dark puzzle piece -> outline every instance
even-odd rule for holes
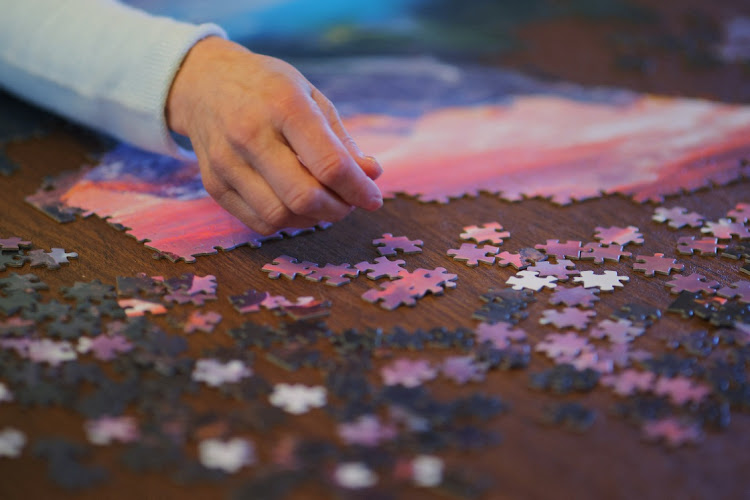
[[[589,429],[594,422],[596,417],[596,411],[585,407],[577,402],[566,402],[553,405],[549,405],[544,407],[540,422],[547,425],[562,427],[563,429],[575,432],[583,432]]]
[[[61,248],[52,248],[50,252],[45,252],[41,249],[30,251],[26,257],[32,267],[46,266],[47,268],[52,270],[61,268],[61,264],[69,264],[68,258],[78,258],[78,254],[74,252],[67,252]]]
[[[529,345],[512,345],[505,348],[499,349],[488,343],[486,343],[477,347],[475,351],[475,355],[478,362],[485,364],[490,369],[499,369],[504,371],[522,369],[526,368],[530,362],[531,358],[531,350]]]
[[[4,251],[0,252],[0,271],[4,271],[11,267],[14,268],[19,268],[23,266],[27,260],[25,256],[24,252],[19,250],[20,251]]]
[[[72,390],[46,380],[39,379],[16,388],[16,397],[19,403],[25,407],[39,407],[62,406],[68,406],[73,399],[74,394]]]
[[[39,298],[34,291],[34,293],[30,293],[22,291],[14,291],[6,294],[6,296],[0,296],[0,311],[6,315],[11,316],[21,311],[32,310]]]
[[[34,290],[44,290],[48,289],[48,285],[40,280],[36,275],[29,273],[20,275],[16,273],[12,273],[8,276],[0,279],[0,290],[7,292],[11,292],[20,291],[28,293]]]
[[[118,276],[116,279],[117,296],[122,297],[137,297],[142,295],[146,297],[155,297],[163,295],[166,290],[164,283],[158,280],[148,276],[144,273],[140,273],[134,277],[126,277]]]
[[[678,334],[667,342],[667,347],[674,349],[678,349],[682,348],[688,354],[692,356],[706,357],[712,353],[719,343],[719,336],[716,334],[710,334],[706,329],[694,332]]]
[[[671,378],[678,376],[700,376],[705,370],[701,365],[696,357],[685,358],[678,356],[672,353],[667,353],[660,356],[656,356],[640,361],[643,367],[656,374]]]
[[[297,345],[289,345],[281,348],[269,350],[264,357],[270,361],[280,367],[288,371],[296,371],[303,367],[320,368],[323,362],[322,355],[319,350]]]
[[[120,456],[121,463],[127,468],[133,471],[141,473],[150,472],[161,472],[179,462],[183,455],[183,452],[177,444],[163,436],[156,438],[150,436],[138,442],[129,445]]]
[[[86,466],[80,460],[86,458],[89,451],[88,447],[59,438],[48,438],[37,441],[33,449],[34,455],[43,458],[47,461],[48,475],[55,483],[64,488],[74,490],[78,490],[93,487],[107,479],[108,475],[106,470],[98,466]]]
[[[386,347],[401,349],[421,350],[424,349],[425,345],[432,337],[422,330],[417,330],[413,332],[407,331],[406,329],[396,326],[393,330],[382,337],[382,345]]]
[[[617,417],[625,419],[634,424],[640,424],[645,421],[661,418],[671,414],[672,412],[671,406],[666,397],[647,394],[643,395],[632,396],[624,401],[616,403],[612,408],[612,414]]]
[[[737,260],[742,259],[750,259],[750,242],[731,242],[726,245],[726,248],[722,250],[721,255],[723,257],[729,258]]]
[[[56,321],[47,325],[46,330],[49,336],[64,339],[76,339],[84,335],[98,335],[102,330],[102,321],[100,316],[86,314],[80,313],[72,315],[68,321]]]
[[[598,371],[588,368],[582,370],[578,370],[572,365],[565,363],[557,365],[551,369],[542,372],[538,372],[530,375],[530,386],[535,389],[547,391],[559,394],[569,394],[573,392],[589,392],[597,386],[600,376]]]
[[[506,322],[516,324],[520,321],[528,317],[528,313],[522,309],[526,307],[525,303],[522,305],[517,303],[507,302],[489,302],[473,313],[472,317],[485,323],[494,324],[500,322]]]
[[[61,290],[65,298],[72,299],[79,303],[84,302],[101,302],[107,299],[114,299],[116,296],[115,288],[113,286],[104,284],[98,280],[94,280],[90,282],[75,282],[73,286],[69,287],[62,287]]]
[[[683,318],[688,319],[694,316],[696,311],[702,308],[704,305],[698,302],[702,294],[685,291],[679,293],[677,299],[675,300],[668,306],[667,311],[673,313],[680,314]]]
[[[283,337],[275,330],[267,325],[260,324],[250,321],[248,321],[241,324],[239,327],[228,330],[227,334],[235,339],[238,348],[243,349],[254,346],[260,347],[266,349],[273,343],[283,341]]]
[[[22,312],[22,316],[25,318],[33,321],[39,323],[49,319],[54,320],[64,321],[69,318],[72,308],[69,304],[62,303],[55,300],[51,300],[48,302],[36,302],[31,309],[27,309]]]
[[[230,500],[281,500],[288,497],[291,491],[308,479],[306,472],[291,470],[278,470],[259,474],[249,481],[245,483],[230,494]]]

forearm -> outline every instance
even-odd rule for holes
[[[169,135],[164,111],[172,81],[185,55],[198,40],[211,35],[225,36],[220,28],[211,24],[196,26],[153,16],[109,0],[24,0],[17,2],[7,2],[0,17],[0,85],[29,100],[78,122],[105,132],[143,148],[166,154],[176,154],[180,151]]]

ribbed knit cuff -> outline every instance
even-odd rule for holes
[[[192,154],[180,147],[174,139],[166,121],[166,108],[167,100],[172,83],[183,61],[190,50],[198,41],[210,36],[228,37],[223,29],[214,24],[191,25],[168,20],[168,28],[145,60],[141,61],[142,74],[143,78],[134,98],[145,107],[142,111],[150,115],[149,126],[143,128],[141,132],[133,131],[134,137],[130,140],[141,147],[153,151],[178,157],[192,156]]]

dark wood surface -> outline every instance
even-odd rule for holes
[[[191,335],[190,354],[196,356],[204,349],[232,343],[225,331],[249,319],[276,325],[280,320],[268,311],[243,317],[232,308],[227,297],[254,288],[293,297],[310,295],[333,302],[327,323],[335,333],[346,328],[416,328],[476,326],[471,313],[481,306],[479,295],[492,287],[502,287],[514,269],[484,266],[471,269],[446,257],[446,250],[457,246],[462,226],[498,220],[512,234],[502,248],[513,251],[552,239],[592,241],[595,226],[636,225],[644,234],[645,244],[628,250],[645,254],[660,252],[677,257],[686,266],[685,273],[697,272],[725,284],[742,279],[737,261],[715,257],[679,256],[675,249],[678,236],[700,234],[696,229],[675,231],[650,220],[655,206],[612,196],[561,207],[539,199],[510,204],[489,196],[455,201],[447,205],[425,204],[402,198],[390,200],[376,213],[358,212],[326,231],[265,244],[261,249],[242,248],[199,258],[193,265],[153,259],[151,250],[95,217],[61,226],[24,203],[23,198],[37,189],[44,177],[80,166],[92,145],[78,133],[58,130],[45,137],[18,141],[9,145],[7,154],[21,166],[20,172],[0,180],[0,236],[17,235],[33,241],[35,248],[63,247],[80,257],[55,272],[36,267],[33,272],[50,285],[52,296],[60,297],[59,287],[96,279],[113,285],[117,276],[133,276],[140,272],[171,277],[187,272],[216,275],[219,299],[203,308],[220,312],[225,317],[213,335]],[[528,389],[529,374],[553,366],[547,359],[536,353],[528,369],[515,372],[491,371],[484,383],[459,386],[441,379],[429,385],[443,399],[477,390],[500,397],[511,404],[511,411],[479,426],[502,434],[502,443],[479,452],[441,451],[450,466],[494,479],[486,498],[750,498],[750,453],[750,417],[734,410],[730,426],[722,432],[709,432],[701,445],[673,450],[643,443],[640,430],[609,412],[617,398],[603,388],[581,396],[560,397]],[[409,267],[443,267],[459,276],[457,288],[439,297],[427,296],[413,308],[402,307],[390,313],[363,301],[359,296],[374,284],[363,278],[338,289],[302,280],[269,280],[260,267],[282,253],[320,263],[361,262],[378,256],[370,241],[386,232],[424,240],[424,253],[404,257]],[[222,482],[180,486],[165,475],[131,473],[118,464],[119,445],[97,448],[94,460],[110,469],[111,479],[98,488],[73,494],[60,489],[47,478],[43,461],[26,452],[20,459],[0,459],[0,498],[223,498],[263,466],[250,467]],[[24,409],[15,404],[0,404],[0,428],[10,425],[22,429],[31,438],[53,434],[84,442],[81,416],[62,409]],[[673,299],[662,276],[646,277],[632,270],[632,258],[606,268],[631,277],[625,289],[603,294],[595,309],[599,321],[624,304],[637,301],[665,309]],[[261,463],[268,462],[275,443],[285,435],[316,436],[335,441],[335,420],[320,410],[290,419],[268,433],[246,433],[255,441]],[[681,205],[716,221],[739,201],[750,201],[749,180],[668,198],[668,206]],[[671,68],[670,77],[680,81],[679,93],[748,101],[746,78],[734,91],[721,82],[736,84],[743,68],[720,67],[691,83],[681,77],[693,70]],[[537,422],[545,405],[566,400],[579,401],[597,411],[597,421],[583,435],[541,425]],[[713,326],[666,313],[635,345],[656,352],[664,351],[665,340],[681,333]],[[287,373],[258,356],[253,370],[274,382],[321,383],[322,375],[311,368]],[[573,80],[573,69],[560,70],[558,58],[530,50],[505,59],[519,67],[529,66]],[[547,305],[548,292],[540,292],[521,325],[534,343],[555,329],[537,323]],[[550,35],[538,34],[533,26],[526,30],[538,47],[554,47],[556,33],[565,38],[580,25],[573,21],[559,21]],[[191,400],[195,407],[221,412],[238,404],[204,388]],[[637,76],[617,77],[620,70],[613,66],[603,82],[589,81],[582,63],[580,74],[586,83],[631,84]],[[331,493],[312,482],[295,493],[294,498],[328,498]],[[602,49],[588,45],[597,38],[590,32],[570,48],[600,58]],[[448,353],[440,348],[418,352],[395,352],[396,356],[418,357],[438,361]],[[172,319],[184,319],[193,307],[176,305],[170,312]],[[411,488],[402,492],[403,498],[429,498],[433,494]],[[602,269],[583,260],[578,269]],[[158,322],[168,327],[170,318],[158,318]],[[650,90],[670,92],[657,84]],[[193,442],[185,449],[194,454]],[[386,362],[375,359],[376,368]]]

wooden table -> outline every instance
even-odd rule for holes
[[[627,249],[639,254],[660,252],[677,257],[685,266],[685,274],[697,272],[725,284],[742,279],[737,261],[717,257],[677,256],[675,246],[679,235],[698,235],[697,230],[674,231],[651,220],[655,206],[612,196],[561,207],[540,199],[510,204],[490,196],[455,201],[447,205],[423,204],[404,198],[391,199],[376,213],[357,212],[328,230],[266,244],[257,250],[245,247],[200,258],[193,264],[155,260],[143,245],[94,217],[61,226],[24,203],[23,198],[37,189],[45,176],[79,167],[92,147],[90,139],[76,131],[58,129],[43,137],[12,142],[7,154],[22,167],[19,172],[0,180],[0,236],[16,235],[32,240],[35,248],[62,247],[80,256],[57,271],[41,268],[4,271],[33,272],[50,285],[50,295],[61,298],[59,287],[96,279],[113,285],[117,277],[143,273],[173,277],[187,272],[216,275],[219,299],[203,308],[221,313],[225,318],[214,333],[189,336],[190,356],[199,356],[203,349],[232,345],[232,339],[223,333],[247,320],[275,325],[281,320],[268,311],[241,316],[232,307],[227,297],[253,288],[293,297],[310,295],[333,302],[327,325],[335,332],[355,328],[474,328],[472,313],[484,303],[478,297],[490,288],[502,287],[515,270],[496,266],[467,267],[446,257],[446,249],[455,248],[463,226],[498,220],[511,234],[502,249],[516,250],[552,239],[592,241],[595,226],[636,225],[643,232],[645,244]],[[485,382],[459,386],[445,379],[428,383],[434,394],[445,400],[475,391],[500,397],[512,406],[509,412],[476,426],[502,434],[502,443],[476,452],[448,449],[438,453],[450,466],[471,477],[490,477],[493,482],[485,498],[748,498],[750,492],[749,466],[750,417],[733,409],[731,425],[722,432],[709,431],[703,444],[673,450],[643,443],[640,430],[609,411],[619,399],[601,387],[588,394],[562,397],[529,389],[529,375],[553,366],[544,356],[535,353],[527,370],[489,372]],[[361,262],[377,256],[370,240],[386,232],[424,240],[424,252],[404,257],[410,267],[443,268],[458,275],[457,288],[442,295],[422,298],[414,308],[402,307],[389,312],[363,301],[359,296],[373,285],[362,277],[338,289],[302,280],[269,280],[260,268],[282,253],[319,263]],[[95,489],[72,493],[59,489],[46,477],[44,461],[31,455],[29,445],[19,459],[0,459],[0,498],[201,498],[227,495],[266,466],[256,465],[222,481],[183,486],[158,473],[136,474],[118,464],[119,445],[97,448],[94,462],[108,467],[111,479]],[[39,436],[62,435],[79,442],[85,441],[81,416],[56,407],[25,409],[16,404],[0,403],[0,428],[10,425],[22,429],[32,441]],[[632,270],[632,258],[606,267],[631,277],[625,289],[601,294],[596,320],[604,319],[624,304],[637,302],[655,305],[663,311],[675,298],[664,285],[665,277],[647,277]],[[266,433],[246,432],[255,442],[261,464],[271,462],[271,452],[282,436],[317,437],[336,442],[336,421],[320,409],[304,416],[292,416]],[[683,76],[693,74],[691,69],[665,68],[684,93],[705,95],[715,90],[715,95],[748,102],[746,75],[736,87],[743,70],[719,65],[693,81]],[[669,198],[668,206],[681,205],[715,221],[740,201],[750,202],[750,180]],[[578,401],[598,412],[593,427],[581,434],[538,424],[544,406],[561,401]],[[666,350],[664,340],[688,331],[716,328],[705,322],[665,313],[635,345],[658,353]],[[309,367],[290,373],[268,362],[256,347],[254,371],[272,382],[322,383],[322,373]],[[555,58],[532,50],[508,55],[506,60],[520,67],[531,66],[568,77],[587,74],[575,70],[576,60],[562,72]],[[540,292],[520,325],[528,334],[533,345],[555,329],[538,323],[550,292]],[[217,391],[205,388],[190,398],[194,407],[219,414],[239,404],[217,395]],[[523,31],[540,47],[554,46],[556,33],[564,35],[584,21],[560,19],[549,36],[533,25]],[[597,33],[581,34],[569,49],[600,58],[604,49],[591,43]],[[294,498],[328,498],[332,494],[313,480],[295,490]],[[419,352],[393,350],[393,355],[440,361],[451,351],[429,348]],[[635,77],[613,67],[605,83],[631,83]],[[411,488],[403,490],[401,498],[430,498],[432,493]],[[184,320],[193,306],[174,306],[169,317]],[[589,261],[578,261],[578,270],[601,270]],[[176,333],[168,317],[155,318],[156,322]],[[372,369],[370,380],[379,383],[377,371]],[[640,89],[670,90],[643,84]],[[195,440],[185,447],[195,454]],[[376,369],[388,360],[374,359]]]

